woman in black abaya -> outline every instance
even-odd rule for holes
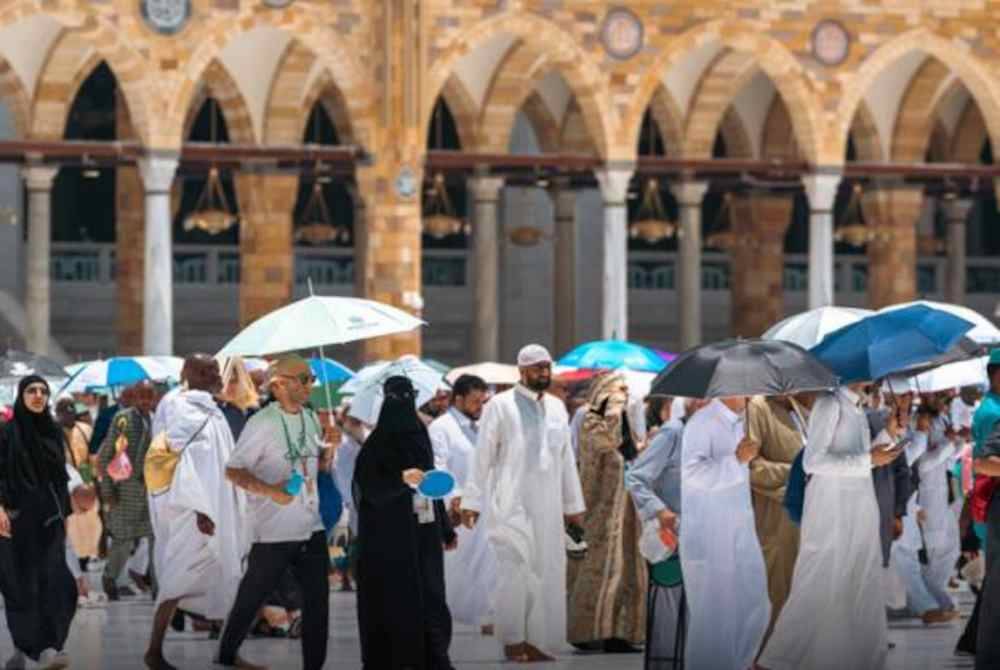
[[[23,655],[42,662],[45,667],[62,667],[69,661],[62,652],[76,608],[77,588],[66,562],[65,518],[71,513],[63,433],[50,414],[48,403],[50,391],[45,379],[29,375],[20,381],[12,420],[0,430],[0,590],[4,595],[6,619],[16,650],[15,659],[6,667],[23,667]]]
[[[424,499],[413,491],[425,472],[433,468],[433,453],[428,433],[415,408],[416,394],[408,378],[392,377],[385,382],[383,403],[377,425],[359,452],[352,486],[359,523],[358,612],[364,670],[453,670],[448,654],[451,638],[451,616],[446,603],[443,558],[443,548],[454,548],[456,535],[449,522],[442,502]]]

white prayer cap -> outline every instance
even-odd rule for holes
[[[553,363],[552,358],[548,350],[543,346],[536,344],[531,344],[522,348],[519,353],[517,359],[517,363],[518,367],[528,367],[544,363]]]

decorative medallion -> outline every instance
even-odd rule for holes
[[[140,7],[143,18],[150,27],[161,34],[168,35],[176,34],[185,26],[191,15],[191,0],[140,0]]]
[[[847,57],[850,45],[850,37],[844,26],[836,20],[827,19],[818,23],[812,32],[811,41],[811,48],[813,56],[821,63],[827,66],[836,66],[842,63]]]
[[[605,17],[600,30],[600,38],[603,45],[608,54],[617,59],[624,60],[631,58],[639,52],[643,46],[644,34],[643,24],[636,14],[624,7],[617,7],[609,10]]]
[[[263,3],[268,7],[276,9],[281,9],[291,5],[294,0],[263,0]]]
[[[397,175],[395,182],[395,186],[397,194],[400,198],[407,199],[413,198],[416,193],[418,185],[416,177],[412,169],[408,166],[404,166]]]

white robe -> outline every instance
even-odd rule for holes
[[[482,513],[497,563],[497,585],[493,599],[496,618],[495,627],[499,641],[505,645],[527,642],[551,654],[567,649],[566,600],[566,560],[564,515],[581,514],[585,508],[568,426],[568,415],[562,402],[547,393],[539,396],[520,385],[491,399],[483,413],[471,472],[464,490],[462,508]]]
[[[444,562],[448,605],[454,619],[465,624],[478,626],[492,621],[492,598],[497,579],[496,562],[488,538],[487,519],[481,518],[479,523],[471,530],[462,526],[455,529],[458,537],[458,546],[454,551],[446,552]],[[444,502],[448,508],[453,498],[462,496],[462,486],[468,480],[477,436],[468,419],[452,408],[433,422],[428,430],[434,451],[436,467],[443,467],[455,477],[458,487]]]
[[[888,645],[882,578],[882,556],[879,538],[879,513],[871,478],[870,434],[867,419],[854,403],[859,398],[847,389],[818,398],[810,414],[803,466],[811,477],[806,487],[799,553],[795,565],[790,595],[778,618],[773,633],[758,663],[770,670],[830,670],[848,668],[875,670],[884,666]]]
[[[211,619],[224,619],[228,614],[242,576],[242,561],[249,548],[249,534],[246,527],[245,495],[225,479],[225,468],[234,447],[231,430],[211,395],[202,391],[185,391],[169,399],[170,406],[164,409],[161,429],[165,430],[170,449],[182,451],[170,490],[159,495],[149,495],[150,512],[154,533],[154,561],[159,588],[158,604],[168,600],[181,599],[180,607]],[[208,516],[215,524],[215,534],[210,537],[202,534],[196,526],[196,511]]]
[[[748,466],[736,459],[735,450],[746,432],[742,415],[734,413],[717,399],[690,418],[683,435],[681,493],[684,522],[680,528],[679,550],[685,587],[691,618],[688,631],[685,666],[692,669],[745,670],[751,666],[770,619],[770,605],[765,564],[756,531],[750,491]]]

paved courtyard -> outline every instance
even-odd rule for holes
[[[153,608],[149,598],[119,602],[102,609],[82,609],[77,615],[69,644],[75,668],[139,668],[147,639]],[[972,658],[953,656],[954,644],[964,625],[972,604],[972,594],[960,593],[959,597],[964,618],[954,624],[927,628],[915,620],[892,621],[890,638],[897,646],[889,655],[891,670],[935,670],[949,668],[973,668]],[[331,597],[332,617],[327,668],[341,670],[358,670],[361,666],[353,595],[337,592]],[[457,627],[452,649],[452,659],[459,670],[489,670],[509,666],[498,661],[499,647],[493,638],[483,638],[470,628]],[[166,647],[168,657],[178,668],[209,668],[216,644],[203,633],[170,634]],[[298,641],[281,640],[249,640],[242,651],[246,658],[278,670],[300,668]],[[593,656],[570,655],[544,667],[553,670],[617,670],[642,667],[641,655]],[[10,638],[5,629],[0,644],[0,658],[5,659],[11,652]]]

